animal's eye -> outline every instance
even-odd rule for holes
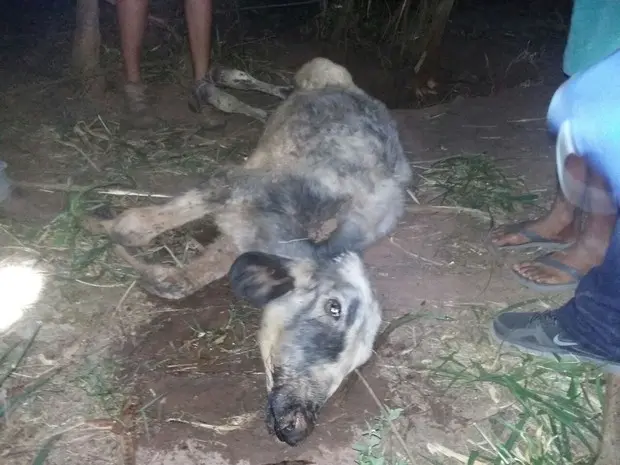
[[[336,299],[329,299],[325,304],[325,311],[331,316],[336,319],[340,318],[342,310],[342,308],[340,302]]]

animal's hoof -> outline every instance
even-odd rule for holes
[[[183,271],[177,268],[157,265],[153,267],[143,274],[140,283],[141,287],[148,293],[167,300],[179,300],[188,296],[196,291],[195,285],[188,279],[184,276]]]
[[[283,100],[284,100],[293,92],[294,88],[293,86],[279,86],[275,88],[275,93],[277,97]]]
[[[269,113],[265,110],[254,107],[252,107],[248,105],[248,108],[241,111],[239,112],[241,113],[252,118],[254,118],[264,123],[268,119]]]
[[[81,219],[80,226],[91,234],[96,235],[104,235],[109,234],[105,226],[105,221],[109,221],[95,216],[88,216]]]
[[[92,211],[92,217],[101,220],[112,220],[117,216],[117,212],[113,210],[110,204],[104,204]]]
[[[110,206],[105,204],[92,211],[90,215],[85,216],[80,219],[80,226],[85,230],[94,235],[104,235],[109,233],[107,227],[112,220],[116,217],[116,214]]]

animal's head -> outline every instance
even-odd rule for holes
[[[304,440],[313,430],[319,410],[338,388],[346,376],[369,359],[381,320],[381,310],[372,290],[360,256],[354,253],[347,253],[337,257],[316,262],[295,260],[258,252],[249,252],[241,255],[231,267],[230,274],[232,288],[237,296],[264,310],[259,338],[260,349],[266,372],[268,396],[266,411],[268,429],[282,441],[293,446]]]
[[[325,88],[329,86],[341,87],[345,89],[354,90],[358,89],[354,82],[352,77],[348,70],[344,67],[335,63],[328,59],[320,57],[317,57],[307,62],[299,69],[295,75],[294,80],[296,88],[302,90],[316,90]]]

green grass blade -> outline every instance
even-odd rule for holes
[[[31,336],[26,345],[26,346],[15,363],[13,363],[9,369],[1,379],[0,377],[0,387],[3,386],[6,381],[15,371],[17,369],[32,346],[40,330],[41,326],[42,325],[38,325],[32,336]]]

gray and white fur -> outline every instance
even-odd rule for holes
[[[141,272],[144,289],[166,299],[181,299],[228,273],[234,293],[264,311],[258,340],[266,371],[268,397],[266,411],[268,429],[282,441],[294,446],[306,438],[314,427],[319,410],[338,388],[346,376],[369,359],[381,319],[380,306],[370,284],[361,256],[366,248],[393,230],[404,209],[405,189],[411,178],[411,169],[405,157],[395,123],[384,104],[357,88],[346,69],[324,58],[315,58],[300,69],[295,78],[296,88],[269,118],[257,147],[244,165],[223,169],[199,187],[170,200],[167,204],[127,210],[117,217],[97,224],[119,244],[116,251]],[[208,215],[212,217],[222,234],[201,255],[182,268],[146,264],[129,255],[124,246],[144,246],[161,233]]]

